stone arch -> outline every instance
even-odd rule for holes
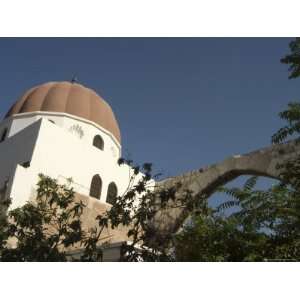
[[[215,191],[217,187],[225,184],[242,175],[255,175],[278,179],[281,171],[277,169],[277,165],[284,162],[289,159],[293,159],[300,154],[300,144],[295,141],[291,141],[286,143],[275,145],[242,155],[236,155],[228,158],[221,162],[178,176],[161,181],[156,184],[156,190],[158,191],[172,187],[176,187],[179,182],[180,187],[177,191],[178,195],[186,190],[192,191],[196,202],[203,195],[208,197]],[[180,227],[189,213],[185,207],[179,207],[175,208],[168,208],[160,211],[155,218],[155,225],[160,232],[176,232]]]

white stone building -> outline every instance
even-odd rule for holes
[[[12,199],[12,208],[18,207],[34,196],[39,172],[57,179],[62,183],[68,178],[72,178],[75,191],[81,194],[95,198],[103,203],[112,201],[116,194],[121,195],[128,186],[131,173],[130,167],[126,165],[118,166],[118,160],[121,155],[121,140],[119,127],[113,112],[108,104],[92,90],[74,82],[50,82],[32,88],[23,94],[12,106],[0,124],[0,190],[5,191],[5,196]]]

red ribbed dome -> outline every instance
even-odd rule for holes
[[[113,134],[116,139],[120,142],[121,140],[119,127],[113,112],[111,108],[96,92],[91,89],[87,88],[80,84],[67,82],[49,82],[32,88],[23,94],[20,98],[9,110],[5,117],[8,117],[16,114],[41,111],[48,112],[57,112],[66,113],[92,121],[99,125]]]

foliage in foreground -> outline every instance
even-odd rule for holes
[[[68,248],[78,243],[84,250],[80,258],[81,261],[100,260],[102,252],[95,247],[96,239],[96,231],[84,232],[82,228],[81,217],[84,207],[83,203],[74,201],[74,189],[68,185],[59,185],[55,179],[40,174],[38,185],[36,201],[28,202],[23,206],[10,211],[1,217],[0,230],[0,259],[3,261],[66,261]],[[9,200],[5,204],[9,206]]]
[[[224,187],[219,190],[231,196],[233,200],[226,201],[216,208],[210,208],[204,213],[192,216],[192,225],[187,225],[181,233],[177,236],[176,251],[177,259],[183,261],[273,261],[287,260],[300,261],[300,190],[295,188],[291,185],[280,183],[273,186],[267,190],[254,189],[257,177],[250,177],[242,188],[228,188]],[[235,212],[229,213],[234,206]]]
[[[299,37],[294,40],[290,42],[289,46],[291,51],[291,53],[287,55],[283,58],[282,57],[281,62],[289,65],[289,69],[290,73],[289,78],[296,78],[300,76],[300,39]]]
[[[101,261],[103,257],[103,249],[108,245],[104,230],[108,228],[115,229],[122,225],[128,228],[128,238],[132,241],[122,246],[122,261],[169,261],[174,259],[170,252],[169,243],[172,235],[159,237],[153,225],[154,217],[158,211],[164,207],[170,198],[174,199],[175,190],[171,188],[158,195],[149,189],[152,179],[157,176],[152,176],[152,166],[148,162],[141,167],[131,165],[132,161],[127,161],[120,159],[119,164],[128,163],[132,168],[133,172],[128,189],[122,196],[116,197],[114,205],[104,213],[95,217],[95,226],[87,229],[83,227],[82,216],[85,205],[80,201],[75,201],[75,193],[71,185],[71,179],[69,185],[59,184],[56,180],[41,174],[39,179],[36,199],[19,208],[11,210],[1,216],[0,221],[0,261]],[[69,255],[76,247],[82,250],[75,256]],[[135,180],[141,169],[143,175],[140,180]],[[182,198],[182,206],[189,207],[186,200]],[[9,207],[9,200],[5,204]]]

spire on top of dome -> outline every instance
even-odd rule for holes
[[[77,83],[79,83],[78,79],[76,75],[74,75],[71,80],[71,82],[72,84]]]

